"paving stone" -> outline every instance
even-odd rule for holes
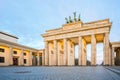
[[[65,67],[0,67],[0,80],[120,80],[120,75],[119,75],[115,73],[110,70],[109,70],[104,67],[81,67],[79,66],[75,67],[77,66],[71,67],[67,67],[63,66]]]

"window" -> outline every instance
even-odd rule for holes
[[[14,54],[17,54],[17,51],[13,51]]]
[[[25,57],[26,55],[26,53],[22,53],[24,54]]]
[[[2,48],[0,48],[0,52],[4,52],[6,51]]]
[[[4,63],[4,57],[0,57],[0,63]]]
[[[25,60],[24,58],[24,64],[28,63],[27,62],[26,58]]]

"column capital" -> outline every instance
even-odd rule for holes
[[[45,41],[43,42],[48,43],[50,41]]]
[[[95,34],[91,34],[91,36],[95,36]]]
[[[24,53],[24,49],[21,49],[21,53]]]
[[[32,53],[31,49],[30,52],[31,53]]]
[[[39,54],[39,50],[38,52],[35,53]]]
[[[107,38],[109,41],[109,33],[105,33],[105,38],[104,36],[106,42]]]
[[[57,39],[55,39],[54,38],[53,43],[56,43],[57,41]]]
[[[13,48],[13,46],[9,46],[9,48]]]
[[[109,32],[105,32],[104,34],[109,34]]]
[[[65,39],[69,39],[67,38],[63,38],[63,40]]]

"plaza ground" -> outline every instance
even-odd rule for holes
[[[120,73],[116,73],[111,70],[110,70],[106,68],[115,69],[118,71],[120,71],[120,67],[105,67],[101,66],[95,67],[91,67],[87,66],[87,67],[74,66],[73,68],[73,66],[69,67],[71,66],[66,67],[62,66],[57,67],[53,66],[49,67],[41,66],[43,67],[20,67],[13,66],[9,67],[0,67],[0,80],[120,80]]]

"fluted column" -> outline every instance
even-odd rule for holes
[[[67,47],[67,39],[65,37],[64,42],[64,65],[68,65],[68,60]]]
[[[114,59],[114,55],[115,51],[114,53],[115,48],[113,46],[112,48],[112,66],[116,65],[115,64]]]
[[[21,49],[20,61],[20,65],[23,66],[24,64],[24,54],[23,56],[24,51],[25,50]]]
[[[46,65],[45,64],[45,51],[43,49],[42,54],[42,66]]]
[[[36,56],[37,55],[33,54],[33,65],[36,66]]]
[[[49,65],[49,51],[48,53],[49,49],[48,46],[48,42],[46,40],[45,45],[45,65]]]
[[[104,35],[103,46],[103,64],[104,66],[106,62],[105,59],[105,54],[106,56],[105,51],[105,37]]]
[[[38,51],[37,53],[37,64],[39,67],[40,63],[40,56]]]
[[[96,40],[95,35],[91,35],[91,65],[96,65]]]
[[[54,40],[54,57],[55,65],[58,65],[58,59],[57,54],[58,56],[57,51],[57,40]]]
[[[13,47],[10,47],[10,59],[9,57],[10,61],[9,59],[9,65],[13,65]]]
[[[78,59],[78,64],[81,65],[82,65],[82,37],[80,35],[78,45],[78,52],[79,56]]]
[[[104,42],[104,65],[109,65],[109,33],[105,33]]]
[[[82,39],[82,65],[85,66],[86,66],[87,62],[87,58],[86,49],[86,43],[84,39]]]
[[[112,65],[112,49],[110,44],[109,47],[109,65]]]

